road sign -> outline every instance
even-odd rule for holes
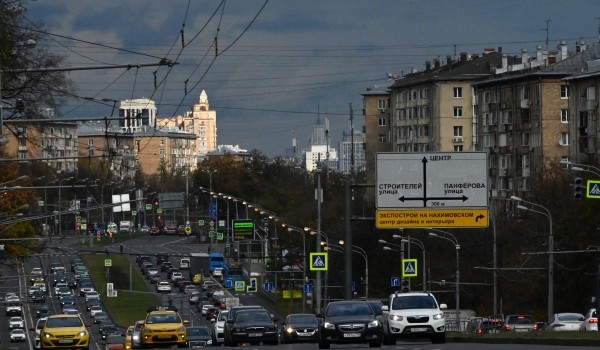
[[[454,228],[459,227],[484,228],[489,226],[489,216],[488,209],[473,209],[459,208],[453,209],[447,208],[445,209],[407,209],[385,210],[377,210],[376,217],[376,227],[380,229],[399,228]]]
[[[112,259],[105,259],[104,262],[104,266],[107,267],[111,267],[112,265]]]
[[[418,276],[417,269],[417,259],[403,259],[402,262],[402,277],[416,277]]]
[[[305,293],[309,293],[313,292],[314,288],[312,283],[305,283],[303,289]]]
[[[264,289],[269,292],[272,292],[273,288],[273,282],[265,282],[264,285]]]
[[[352,292],[356,292],[356,284],[355,282],[351,282],[351,290]]]
[[[136,210],[132,210],[131,213],[132,216],[136,216],[137,215],[137,211]]]
[[[255,227],[254,220],[247,219],[245,220],[233,220],[233,234],[235,240],[245,240],[252,239],[254,232]]]
[[[234,290],[237,292],[241,292],[245,291],[245,281],[235,281]]]
[[[198,222],[198,226],[203,227],[205,224],[205,220],[199,220]]]
[[[225,286],[226,288],[230,288],[234,287],[234,280],[231,278],[227,278],[225,281]]]
[[[217,230],[217,240],[223,240],[224,237],[223,232],[218,232]]]
[[[162,208],[157,208],[156,211],[157,214],[162,214],[163,212]]]
[[[377,185],[377,193],[376,209],[401,208],[471,207],[488,207],[487,166],[487,154],[483,152],[443,152],[441,153],[378,153],[376,167]]]
[[[191,226],[187,225],[186,227],[185,225],[185,233],[188,235],[190,235],[192,232]]]
[[[588,180],[587,182],[587,186],[586,197],[589,198],[600,198],[600,180]]]
[[[327,271],[328,269],[328,254],[325,252],[321,252],[317,253],[310,253],[310,270],[313,271]]]
[[[152,204],[145,204],[145,207],[146,211],[152,211],[153,207],[152,209]]]
[[[400,285],[400,278],[398,277],[391,277],[391,286],[394,287],[399,287]]]

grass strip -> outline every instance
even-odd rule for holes
[[[81,257],[87,267],[97,289],[100,294],[103,303],[116,325],[123,327],[134,325],[135,321],[145,319],[147,309],[152,306],[159,305],[161,300],[153,293],[149,291],[147,285],[138,271],[129,262],[125,254],[105,254],[86,254]],[[107,282],[113,283],[115,288],[118,292],[117,297],[106,297]],[[105,259],[111,259],[111,267],[105,267]]]

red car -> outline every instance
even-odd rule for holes
[[[161,233],[161,232],[160,228],[156,227],[152,227],[148,232],[149,232],[149,235],[160,235]]]

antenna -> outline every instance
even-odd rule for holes
[[[549,24],[551,21],[552,20],[548,19],[546,21],[546,27],[545,29],[541,29],[546,31],[546,40],[545,42],[546,50],[549,51]]]

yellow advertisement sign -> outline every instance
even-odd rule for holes
[[[455,228],[459,227],[468,228],[484,228],[489,226],[489,213],[487,208],[479,208],[475,209],[461,208],[433,209],[426,208],[422,209],[407,209],[377,210],[376,219],[376,227],[382,229],[415,228]]]

